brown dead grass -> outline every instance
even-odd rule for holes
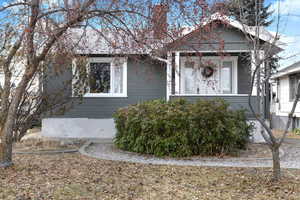
[[[50,150],[71,149],[77,149],[81,147],[84,144],[85,140],[75,140],[71,142],[70,140],[65,142],[57,140],[49,140],[45,139],[41,138],[43,139],[28,139],[24,141],[16,143],[14,143],[13,147],[14,151],[22,152],[31,151],[29,152]]]
[[[295,134],[294,132],[288,132],[287,137],[287,138],[300,139],[300,135]],[[277,130],[273,130],[273,133],[275,137],[278,137],[276,138],[282,137],[283,133],[283,131]]]
[[[89,158],[76,153],[74,154],[46,155],[41,156],[37,155],[16,155],[14,158],[15,165],[8,169],[0,169],[0,199],[8,200],[13,199],[68,199],[72,200],[79,199],[85,200],[86,199],[110,199],[155,200],[182,199],[186,200],[199,199],[257,199],[261,200],[280,199],[300,199],[300,189],[299,185],[300,175],[300,170],[284,170],[284,178],[278,183],[274,184],[270,183],[271,169],[243,168],[190,167],[159,165],[150,165],[111,161],[106,161]]]

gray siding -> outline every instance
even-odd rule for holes
[[[169,99],[174,99],[183,98],[189,100],[187,101],[195,102],[200,99],[207,100],[215,99],[217,98],[221,98],[228,102],[230,104],[230,108],[234,110],[242,109],[246,109],[247,110],[246,114],[249,120],[250,119],[254,119],[254,117],[250,111],[248,103],[248,96],[173,96]],[[252,97],[251,100],[253,106],[255,110],[256,112],[257,110],[257,102],[255,97]]]
[[[45,79],[44,89],[45,93],[52,94],[57,91],[61,91],[60,97],[64,99],[69,99],[73,104],[72,109],[70,109],[62,115],[56,116],[54,117],[75,118],[111,118],[113,113],[119,108],[124,107],[131,104],[135,104],[143,101],[155,99],[166,99],[166,69],[164,64],[151,61],[145,58],[131,59],[128,60],[127,85],[128,98],[101,98],[93,97],[78,99],[80,98],[71,98],[71,87],[72,71],[70,65],[66,65],[65,70],[59,73],[54,73],[50,69],[49,74],[52,74]],[[243,33],[233,28],[220,26],[215,31],[215,32],[219,39],[224,40],[224,50],[237,52],[236,51],[250,50],[248,41],[245,38]],[[198,40],[200,32],[195,32],[181,40],[176,42],[167,50],[212,51],[220,50],[219,42],[216,40]],[[250,65],[245,57],[249,57],[248,53],[232,53],[232,55],[239,56],[238,65],[238,94],[246,94],[249,92],[251,75],[250,70]],[[227,101],[228,101],[233,109],[238,109],[243,108],[248,109],[248,96],[221,96]],[[216,98],[212,96],[203,97],[185,97],[193,101],[199,98],[207,99]],[[254,118],[249,113],[248,114],[249,118]],[[172,89],[174,92],[174,83]],[[171,97],[173,99],[179,97]]]
[[[171,46],[172,50],[183,51],[196,51],[194,50],[203,51],[220,51],[220,49],[228,51],[238,51],[236,50],[248,51],[252,48],[249,42],[241,31],[232,27],[224,26],[220,26],[214,29],[212,33],[206,33],[202,31],[196,31],[192,33],[185,37],[185,39],[181,39],[175,42]],[[204,37],[200,35],[202,35],[207,35]]]
[[[282,132],[285,128],[288,121],[288,116],[279,116],[273,113],[270,118],[271,118],[271,128],[277,130],[281,130]],[[292,121],[288,130],[291,131],[295,129],[296,128],[300,128],[300,119],[299,117],[296,117],[292,118]]]
[[[238,62],[238,67],[237,65],[238,71],[238,94],[247,94],[250,92],[251,78],[251,70],[250,59],[250,54],[248,53],[243,53],[239,55]]]
[[[155,62],[148,59],[143,59],[139,60],[135,59],[128,59],[127,68],[127,92],[128,96],[127,98],[109,97],[94,97],[72,98],[73,105],[71,109],[70,109],[62,115],[51,117],[76,118],[112,118],[112,114],[119,108],[132,104],[148,100],[157,99],[165,99],[166,95],[166,67],[160,63]],[[61,84],[72,77],[70,68],[59,76],[54,76],[53,79],[48,80],[48,85],[43,88],[49,92],[53,92],[59,90],[65,84]],[[65,91],[65,96],[71,96],[71,89],[70,84]]]

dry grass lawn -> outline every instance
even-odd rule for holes
[[[287,138],[297,139],[300,139],[300,135],[295,134],[294,132],[290,131],[289,133],[288,131]],[[283,133],[283,131],[277,130],[273,130],[273,133],[275,137],[282,137]]]
[[[99,160],[83,156],[78,153],[74,154],[42,155],[15,155],[14,160],[15,164],[12,168],[6,169],[0,169],[0,199],[18,199],[23,200],[36,199],[40,200],[61,199],[79,200],[96,199],[102,200],[106,199],[155,200],[182,199],[186,200],[201,199],[235,199],[239,200],[246,199],[268,200],[273,199],[300,199],[300,170],[284,170],[284,177],[281,182],[274,184],[270,183],[270,177],[271,173],[270,169],[242,168],[187,167],[178,166],[152,165],[137,164],[122,162]]]

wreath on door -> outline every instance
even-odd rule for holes
[[[201,73],[203,77],[208,78],[212,76],[214,72],[214,68],[210,66],[207,66],[203,67],[203,68]]]

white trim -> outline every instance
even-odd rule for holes
[[[256,67],[255,55],[255,51],[253,49],[251,52],[251,80],[252,78],[254,74],[253,74]],[[255,77],[253,86],[252,95],[257,95],[257,77]],[[265,52],[263,50],[259,50],[258,53],[259,59],[262,60],[263,60],[265,55],[264,56]],[[263,69],[265,65],[264,61],[261,65],[261,66]]]
[[[181,73],[180,66],[180,52],[175,52],[175,94],[179,94],[180,92],[180,73],[181,75],[180,71]]]
[[[127,67],[128,57],[124,57],[123,59],[125,59],[123,65],[123,93],[124,97],[127,97],[127,88],[128,90],[127,85],[127,80],[128,82],[127,73]]]
[[[74,94],[74,86],[76,82],[77,78],[75,74],[76,68],[76,60],[78,59],[74,58],[72,61],[72,89],[71,87],[72,91],[72,97],[73,97],[77,96]]]
[[[199,50],[195,51],[189,50],[185,50],[183,51],[172,51],[171,53],[179,52],[180,53],[223,53],[221,52],[228,53],[239,53],[243,52],[243,53],[247,52],[251,52],[251,50],[218,50],[220,51],[215,50],[203,51],[201,50],[197,51]]]
[[[279,111],[275,113],[276,116],[287,117],[289,116],[290,112],[286,111]],[[293,116],[296,117],[300,117],[300,113],[299,112],[295,112]]]
[[[172,92],[172,53],[168,52],[167,57],[167,61],[166,76],[167,74],[166,81],[166,100],[168,101]]]
[[[233,64],[233,75],[235,76],[234,79],[233,84],[236,84],[232,86],[233,88],[234,89],[235,89],[234,93],[237,94],[238,94],[238,57],[234,57]]]
[[[178,95],[174,94],[176,95],[170,95],[173,96],[248,96],[248,94],[176,94]]]
[[[95,97],[97,98],[102,97],[106,98],[115,97],[121,98],[125,97],[124,98],[128,97],[127,95],[123,94],[114,94],[108,93],[110,94],[106,94],[102,93],[104,94],[98,93],[87,93],[82,96],[84,97]]]
[[[225,22],[225,24],[229,24],[234,27],[238,29],[255,37],[257,37],[256,31],[258,28],[259,32],[258,38],[271,44],[275,41],[275,45],[278,47],[286,44],[284,43],[279,40],[267,30],[262,26],[248,26],[236,20],[229,17],[229,16],[216,12],[218,13],[215,13],[209,17],[204,19],[201,24],[201,28],[202,27],[216,20],[219,20]],[[190,31],[185,34],[186,35],[195,30],[191,29]]]
[[[251,81],[252,79],[252,78],[254,74],[253,74],[256,67],[255,66],[255,53],[252,49],[251,54]],[[256,79],[255,77],[252,91],[252,95],[257,95],[257,88],[256,83]]]
[[[271,79],[274,79],[284,77],[289,75],[293,73],[298,73],[300,70],[300,62],[297,62],[289,66],[288,67],[281,70],[272,76]],[[291,67],[291,66],[293,66],[293,67],[291,69],[287,69]],[[296,66],[294,66],[293,65],[294,65]]]

